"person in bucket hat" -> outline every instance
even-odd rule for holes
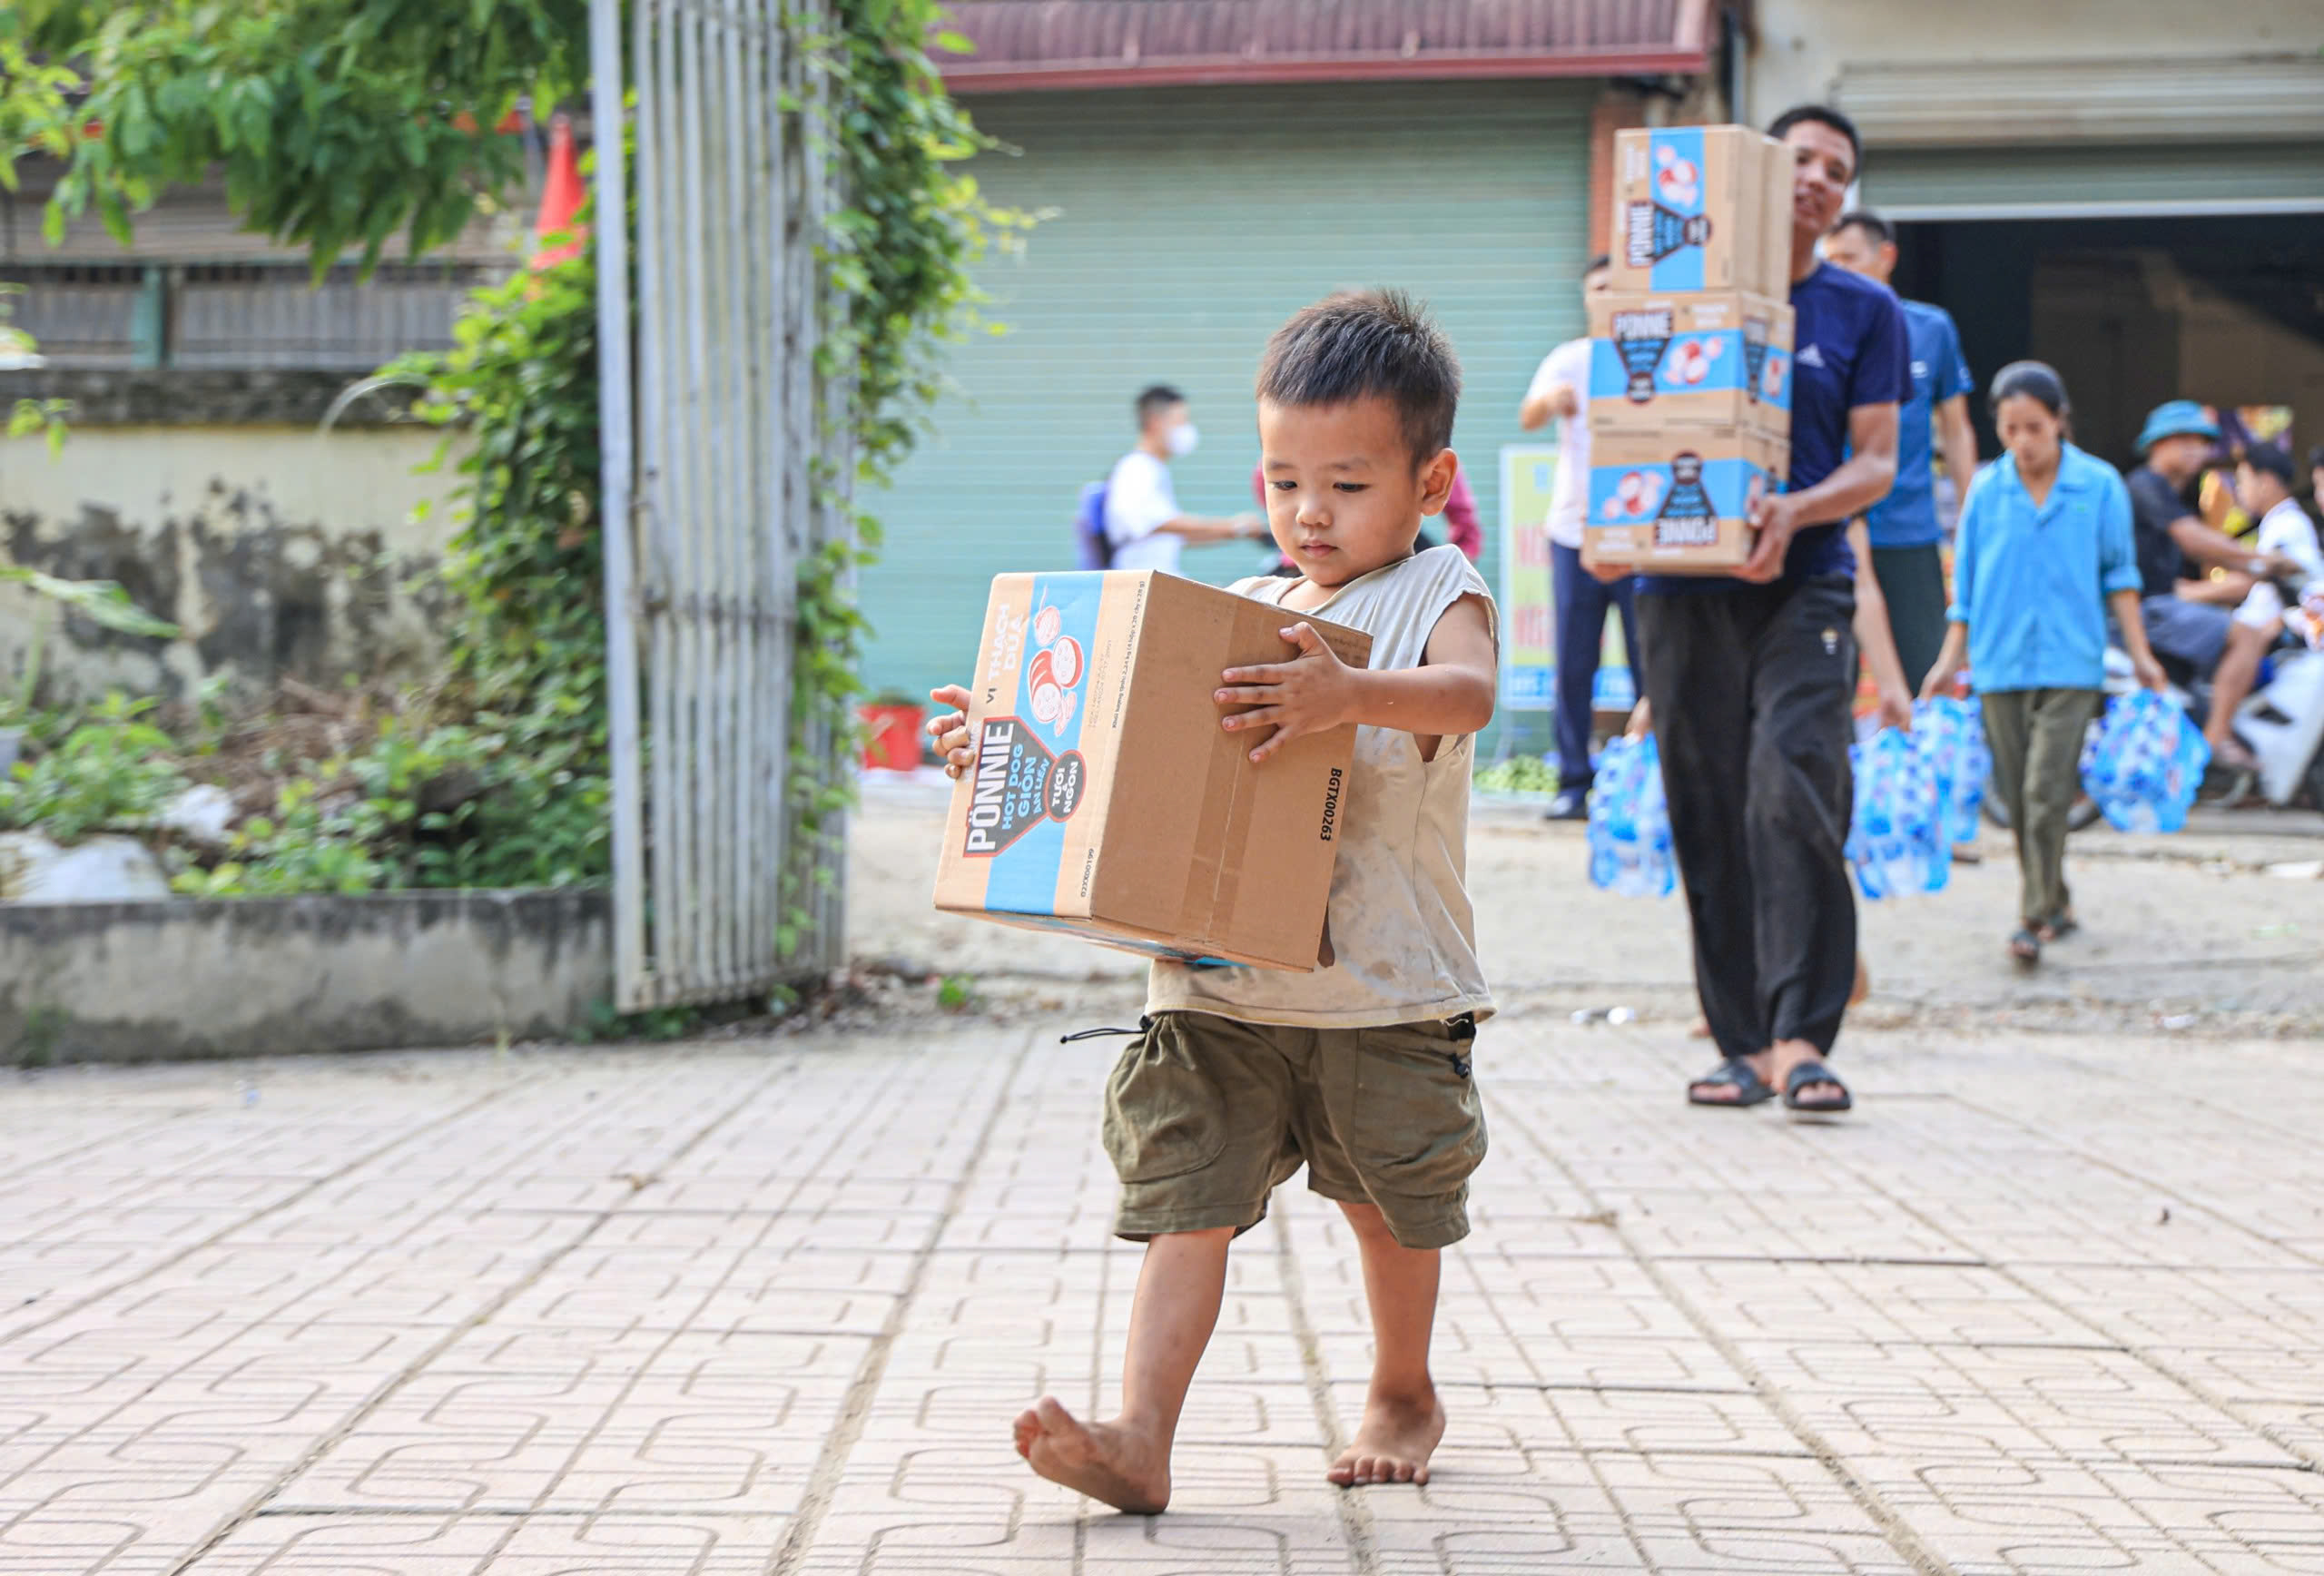
[[[2137,441],[2142,462],[2124,476],[2132,502],[2136,556],[2142,580],[2142,608],[2152,648],[2168,662],[2175,660],[2211,684],[2212,694],[2204,731],[2217,763],[2231,769],[2248,769],[2255,763],[2230,731],[2235,711],[2248,695],[2276,629],[2237,623],[2232,614],[2254,584],[2296,567],[2279,555],[2254,555],[2245,545],[2203,523],[2187,501],[2191,488],[2211,461],[2221,430],[2209,411],[2191,399],[2165,401],[2150,413]],[[2217,582],[2203,578],[2212,568],[2227,572]]]
[[[2151,411],[2134,447],[2142,460],[2158,442],[2175,437],[2200,438],[2208,445],[2217,443],[2221,433],[2217,423],[2206,409],[2191,399],[2176,399],[2164,402]]]

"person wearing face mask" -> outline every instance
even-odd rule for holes
[[[1178,572],[1183,546],[1265,537],[1268,533],[1263,517],[1251,512],[1226,518],[1190,516],[1178,509],[1168,463],[1194,453],[1199,438],[1183,394],[1168,385],[1156,384],[1140,392],[1134,405],[1140,432],[1137,445],[1114,466],[1106,486],[1104,527],[1111,550],[1109,568]]]
[[[2004,453],[1973,481],[1960,512],[1949,632],[1921,691],[1925,698],[1949,691],[1966,660],[1982,704],[1996,785],[2009,811],[2021,868],[2020,925],[2008,941],[2010,955],[2027,967],[2038,962],[2043,947],[2077,929],[2063,868],[2070,811],[2080,790],[2079,761],[2087,727],[2102,707],[2107,614],[2111,609],[2141,684],[2160,692],[2168,683],[2150,647],[2142,610],[2142,583],[2130,493],[2112,468],[2069,442],[2070,408],[2062,380],[2052,367],[2030,360],[2005,366],[1993,381],[1989,401]]]

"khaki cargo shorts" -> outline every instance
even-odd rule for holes
[[[1398,1244],[1410,1248],[1443,1248],[1467,1236],[1467,1180],[1486,1153],[1486,1132],[1469,1060],[1474,1026],[1467,1019],[1366,1029],[1311,1029],[1245,1022],[1206,1014],[1172,1011],[1157,1016],[1126,1049],[1109,1080],[1102,1137],[1122,1185],[1115,1232],[1128,1240],[1226,1226],[1246,1231],[1265,1217],[1270,1192],[1306,1165],[1311,1190],[1334,1201],[1376,1205]]]

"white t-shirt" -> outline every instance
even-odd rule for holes
[[[2309,518],[2295,499],[2280,500],[2260,521],[2256,547],[2260,554],[2282,554],[2298,561],[2302,570],[2300,589],[2304,595],[2324,586],[2324,548]],[[2234,616],[2239,623],[2262,629],[2286,615],[2288,607],[2276,584],[2265,582],[2254,586]]]
[[[2324,579],[2324,544],[2319,544],[2317,529],[2296,500],[2287,497],[2270,509],[2260,522],[2257,546],[2260,554],[2280,553],[2297,560],[2302,566],[2304,588]]]
[[[1542,360],[1525,394],[1526,401],[1545,397],[1560,387],[1571,388],[1581,406],[1576,416],[1561,420],[1559,463],[1553,483],[1547,530],[1552,542],[1573,549],[1581,548],[1587,506],[1590,438],[1586,409],[1592,343],[1586,336],[1561,343]]]
[[[1117,569],[1178,572],[1183,539],[1174,534],[1159,533],[1157,527],[1180,516],[1167,464],[1142,449],[1134,449],[1117,462],[1108,478],[1105,507],[1105,532],[1113,547],[1111,566]]]

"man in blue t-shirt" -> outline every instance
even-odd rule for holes
[[[1645,576],[1637,599],[1648,695],[1660,749],[1671,832],[1690,911],[1699,995],[1723,1065],[1689,1087],[1693,1104],[1752,1105],[1778,1093],[1794,1110],[1844,1111],[1851,1096],[1824,1061],[1836,1039],[1856,976],[1856,908],[1844,848],[1852,812],[1851,703],[1857,670],[1852,557],[1845,522],[1885,497],[1896,476],[1899,409],[1910,394],[1907,330],[1898,300],[1886,287],[1819,261],[1816,247],[1837,217],[1860,163],[1861,140],[1839,112],[1809,104],[1780,115],[1768,131],[1794,152],[1790,301],[1796,315],[1789,488],[1755,505],[1756,546],[1734,577]]]
[[[1943,537],[1935,494],[1932,453],[1939,446],[1956,498],[1964,495],[1978,464],[1968,397],[1974,384],[1954,321],[1941,307],[1907,300],[1902,301],[1910,345],[1911,394],[1900,411],[1896,481],[1888,496],[1867,512],[1872,563],[1908,682],[1916,689],[1936,660],[1946,633],[1948,599],[1940,547]],[[1827,261],[1886,285],[1890,283],[1898,256],[1893,229],[1886,220],[1866,209],[1843,214],[1824,243]]]

